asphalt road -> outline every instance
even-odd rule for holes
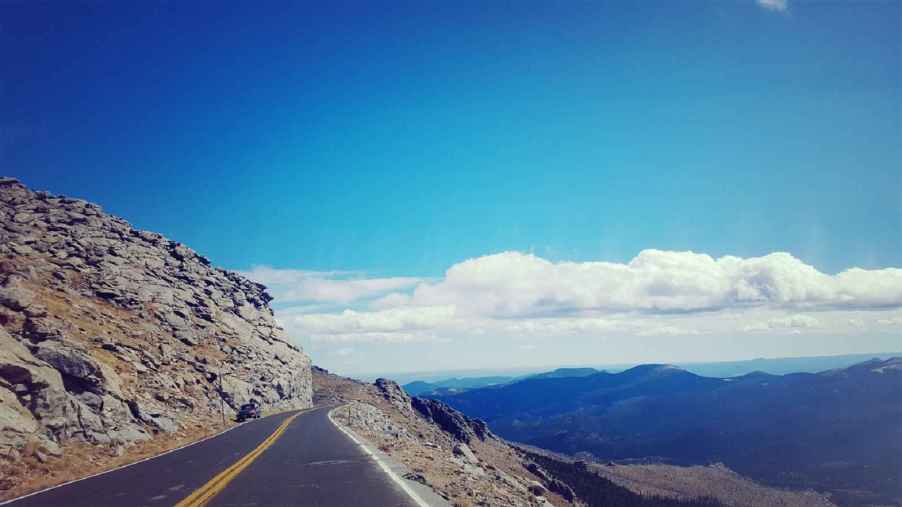
[[[302,413],[290,423],[279,439],[217,494],[208,506],[358,506],[415,507],[415,503],[390,479],[366,453],[327,419],[328,407]],[[189,447],[125,468],[12,502],[11,507],[51,506],[132,507],[174,505],[254,449],[275,431],[280,424],[294,413],[284,413],[244,424],[224,434]]]

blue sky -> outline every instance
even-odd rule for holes
[[[335,286],[354,278],[357,288],[342,296],[283,298],[280,307],[306,312],[378,311],[372,300],[396,289],[409,297],[419,280],[442,281],[448,269],[466,260],[507,251],[531,253],[541,260],[628,263],[646,248],[754,258],[785,251],[805,265],[831,275],[855,266],[871,270],[902,267],[902,3],[761,1],[657,2],[358,2],[338,3],[264,2],[264,6],[215,4],[4,2],[0,7],[0,167],[33,187],[84,197],[137,225],[185,242],[225,267],[248,271],[261,265],[283,270],[281,281],[298,280],[296,272],[352,272],[345,275],[316,275]],[[855,350],[880,344],[764,345],[764,338],[718,351],[718,357]],[[364,346],[325,341],[316,344],[298,327],[299,340],[339,364]],[[675,355],[654,343],[618,359]],[[606,352],[594,346],[573,345],[558,361],[575,361],[585,351]],[[369,343],[374,361],[398,351]],[[537,345],[515,361],[529,363]],[[360,293],[360,279],[377,279]]]

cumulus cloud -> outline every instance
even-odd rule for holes
[[[294,314],[290,313],[280,315],[280,320],[285,327],[292,331],[297,331],[309,336],[313,341],[341,343],[403,343],[435,341],[440,339],[431,332],[436,328],[446,328],[452,323],[455,311],[451,306],[435,307],[397,308],[378,311],[363,312],[347,309],[339,313]]]
[[[335,303],[349,303],[359,300],[380,296],[389,292],[411,287],[423,281],[419,278],[407,277],[375,278],[361,277],[358,273],[337,271],[333,272],[322,272],[287,269],[277,269],[265,266],[258,266],[241,273],[253,280],[266,286],[275,299],[280,302]]]
[[[785,12],[788,8],[788,0],[756,0],[757,4],[762,7],[768,10],[780,12]]]
[[[815,329],[826,333],[872,324],[896,325],[897,314],[885,310],[902,308],[902,269],[891,268],[870,270],[852,268],[837,274],[824,273],[789,254],[779,252],[752,258],[729,256],[714,258],[702,253],[644,250],[628,262],[554,262],[523,252],[507,252],[475,258],[452,265],[440,279],[426,280],[409,277],[385,278],[350,278],[345,274],[327,274],[256,267],[257,280],[276,282],[276,296],[304,302],[300,309],[284,308],[277,315],[291,333],[308,337],[313,341],[336,343],[410,343],[452,339],[464,335],[486,340],[496,336],[543,338],[623,336],[672,337],[700,334],[727,334],[735,331],[792,333]],[[337,308],[310,310],[309,301],[327,301],[345,303]]]
[[[902,269],[865,270],[854,268],[835,275],[825,274],[787,253],[773,253],[762,257],[746,258],[727,256],[716,259],[702,253],[644,250],[628,263],[590,262],[552,262],[529,254],[508,252],[468,260],[450,267],[443,280],[418,284],[411,297],[397,300],[400,304],[418,306],[453,305],[466,314],[500,317],[518,317],[571,314],[590,311],[611,313],[635,311],[653,313],[713,311],[725,308],[759,306],[790,308],[815,308],[889,307],[902,305]]]

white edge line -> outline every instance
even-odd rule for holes
[[[336,422],[332,417],[332,413],[342,407],[335,407],[328,412],[327,416],[332,424],[350,438],[369,455],[390,478],[404,490],[415,502],[420,507],[430,507],[430,504],[425,501],[413,490],[404,482],[404,479],[398,476],[363,443],[351,432]]]
[[[156,455],[152,456],[130,463],[125,464],[112,469],[100,472],[81,478],[69,481],[14,498],[0,502],[0,506],[11,504],[18,501],[59,488],[107,474],[167,455],[218,437],[243,425],[244,424],[237,424],[216,434],[208,436],[204,438],[164,452]],[[307,409],[300,409],[302,411]]]

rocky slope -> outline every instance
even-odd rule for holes
[[[407,478],[428,485],[453,506],[487,505],[499,506],[580,505],[568,487],[545,474],[540,468],[526,462],[520,452],[490,432],[483,422],[469,418],[440,402],[409,397],[394,381],[379,379],[373,384],[367,384],[331,374],[315,366],[313,375],[316,404],[328,405],[344,404],[336,413],[336,421],[411,470]]]
[[[209,260],[189,248],[156,233],[136,230],[123,220],[104,213],[98,206],[81,200],[32,191],[12,178],[0,178],[0,467],[34,456],[45,462],[65,453],[67,447],[107,447],[120,455],[133,444],[176,433],[185,438],[191,430],[209,429],[253,397],[267,410],[309,407],[313,401],[309,358],[289,340],[274,319],[265,288],[234,273],[212,267]],[[0,481],[0,497],[12,488],[8,481]]]

